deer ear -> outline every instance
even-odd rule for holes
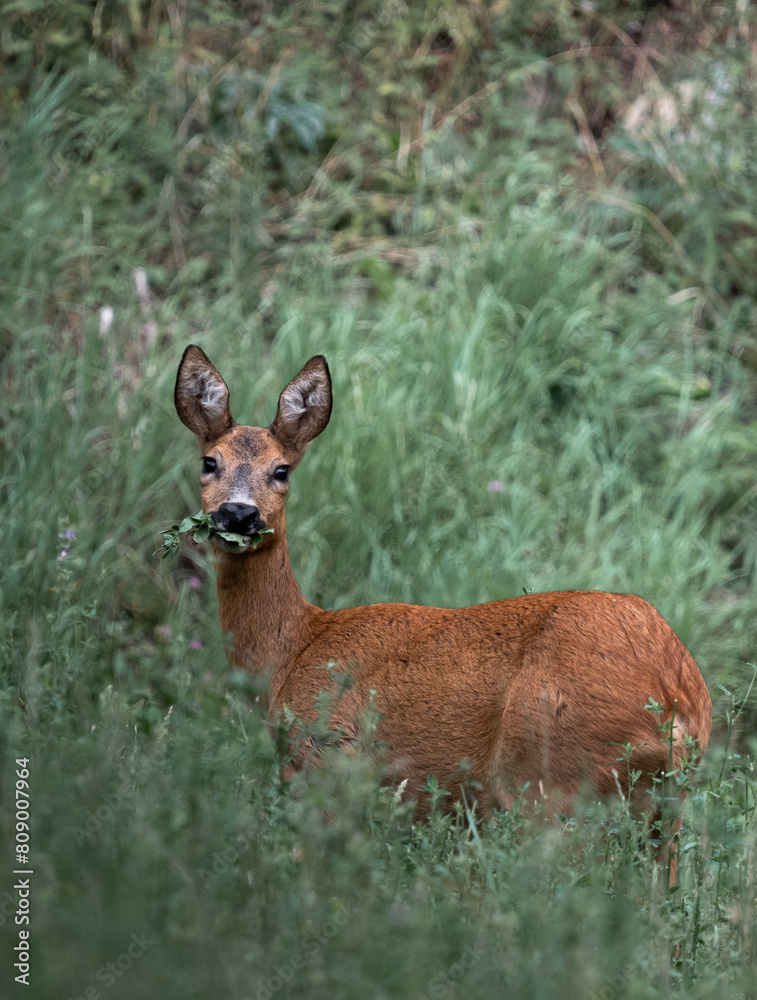
[[[301,458],[309,442],[324,430],[330,418],[332,407],[332,397],[330,373],[325,358],[319,355],[310,359],[280,395],[276,417],[269,429],[282,445],[294,453],[297,461]]]
[[[200,438],[212,441],[233,425],[229,404],[229,391],[222,377],[201,349],[191,344],[185,351],[178,369],[174,398],[177,412],[183,423]]]

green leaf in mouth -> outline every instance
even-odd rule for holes
[[[181,522],[161,531],[163,537],[163,558],[176,555],[180,545],[180,536],[185,533],[192,532],[194,541],[200,543],[215,537],[236,544],[240,547],[248,547],[255,549],[261,542],[264,535],[274,533],[272,528],[264,528],[250,536],[228,531],[222,531],[217,528],[210,514],[200,511],[198,514],[184,518]]]

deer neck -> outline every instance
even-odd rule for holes
[[[233,633],[234,643],[230,658],[235,665],[253,672],[267,674],[275,689],[277,676],[284,672],[305,641],[308,623],[314,609],[302,596],[291,569],[285,531],[277,532],[273,539],[259,550],[240,554],[216,552],[216,571],[220,618],[223,631]]]

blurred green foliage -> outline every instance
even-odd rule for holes
[[[31,754],[34,865],[32,995],[211,997],[664,997],[754,996],[754,696],[746,697],[756,656],[757,196],[754,181],[754,10],[746,3],[427,2],[109,2],[14,0],[0,4],[0,321],[3,535],[0,730],[1,856],[12,858],[14,758]],[[281,784],[286,744],[257,712],[255,684],[226,667],[207,552],[188,546],[175,566],[155,555],[160,529],[198,508],[194,446],[173,412],[173,377],[186,342],[199,341],[227,378],[236,420],[269,423],[281,388],[311,354],[326,353],[334,376],[335,415],[294,476],[288,529],[295,571],[307,598],[330,608],[390,599],[457,606],[538,590],[591,587],[640,593],[661,610],[698,659],[717,704],[713,740],[684,815],[680,890],[669,895],[642,826],[616,803],[547,825],[516,812],[479,825],[463,810],[417,827],[378,777],[375,748]],[[124,952],[134,933],[156,942],[109,986],[96,973]],[[7,917],[0,926],[8,955],[15,931]]]

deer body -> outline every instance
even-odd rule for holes
[[[387,743],[397,778],[407,778],[408,792],[423,787],[430,773],[449,783],[453,797],[471,783],[483,808],[509,807],[527,781],[562,811],[585,784],[606,796],[627,788],[627,768],[618,761],[624,741],[633,745],[632,766],[642,771],[641,787],[650,788],[653,775],[670,768],[670,746],[661,741],[657,717],[644,706],[651,697],[665,708],[664,721],[674,720],[674,764],[685,756],[684,735],[696,738],[703,752],[710,732],[711,702],[695,660],[662,617],[643,599],[630,595],[575,591],[530,595],[456,610],[387,603],[329,612],[307,603],[299,590],[289,562],[284,507],[289,471],[297,465],[309,441],[325,428],[331,409],[330,379],[324,358],[313,358],[281,394],[276,418],[269,428],[241,427],[231,419],[226,384],[199,347],[187,348],[177,378],[176,403],[180,418],[198,435],[203,455],[203,506],[222,528],[251,536],[265,526],[274,529],[256,548],[214,540],[221,625],[234,636],[233,662],[242,668],[268,676],[273,709],[288,705],[299,717],[312,718],[317,693],[330,685],[325,664],[352,671],[355,684],[341,694],[330,721],[349,739],[355,736],[358,717],[375,690],[375,706],[381,714],[377,736]]]

